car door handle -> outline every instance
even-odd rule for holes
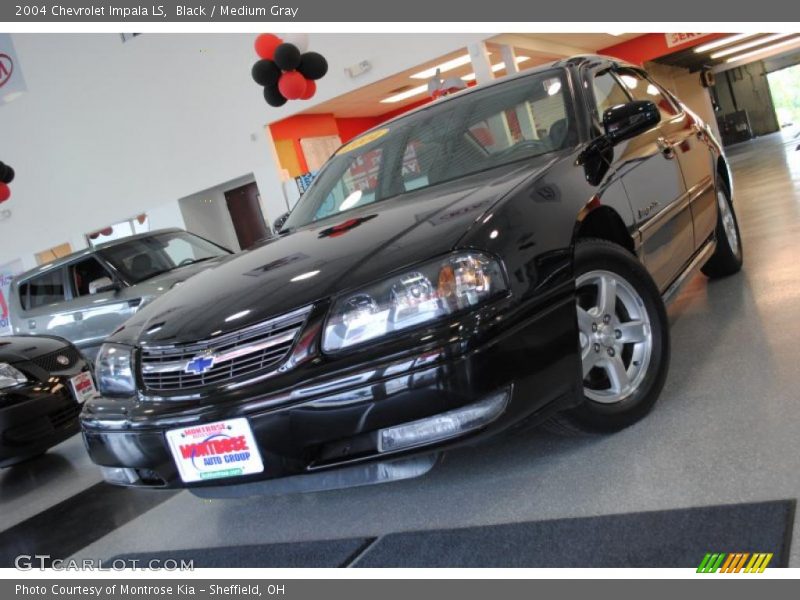
[[[82,321],[83,319],[83,314],[79,312],[78,313],[74,313],[73,316],[74,321]]]
[[[34,320],[29,320],[28,323],[28,328],[31,330],[36,329],[37,325],[36,321]]]
[[[665,158],[670,159],[674,158],[675,154],[673,145],[664,137],[660,137],[656,139],[656,143],[660,151]]]

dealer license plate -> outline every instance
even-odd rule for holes
[[[88,399],[94,396],[97,392],[91,375],[87,370],[77,375],[70,378],[71,387],[76,400],[82,404]]]
[[[246,417],[166,431],[166,438],[171,452],[183,482],[193,482],[240,476],[263,472],[264,468],[250,425]]]

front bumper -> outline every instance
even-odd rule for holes
[[[342,373],[296,385],[289,389],[255,390],[234,402],[178,403],[97,399],[88,403],[82,414],[85,443],[93,461],[106,469],[112,483],[142,487],[189,487],[207,495],[225,485],[284,479],[282,489],[308,490],[366,484],[422,474],[433,465],[433,459],[410,459],[488,436],[525,419],[542,418],[578,402],[580,377],[574,306],[571,296],[506,326],[479,346],[466,350],[461,341],[451,338],[398,357],[372,359]],[[164,435],[169,430],[246,416],[264,464],[263,473],[187,484],[181,480]],[[466,420],[478,427],[462,427],[465,417],[476,417],[475,408],[493,397],[502,397],[502,407],[483,421]],[[416,434],[410,431],[408,423],[417,423]],[[413,442],[395,444],[398,438]],[[398,435],[381,434],[389,429]]]
[[[80,431],[78,416],[82,407],[75,399],[70,389],[68,380],[65,376],[47,384],[29,383],[14,391],[18,400],[0,409],[0,467],[6,467],[38,455]]]

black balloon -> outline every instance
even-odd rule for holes
[[[8,165],[3,164],[5,163],[0,162],[0,182],[7,184],[9,184],[13,181],[15,174],[14,169]]]
[[[257,84],[264,86],[273,86],[277,84],[281,74],[281,69],[271,60],[263,59],[256,62],[253,66],[251,71],[252,77]]]
[[[287,100],[280,92],[276,84],[271,86],[266,86],[264,89],[264,97],[266,101],[270,106],[277,107],[283,106],[287,101]]]
[[[302,55],[300,64],[296,69],[308,79],[315,80],[321,79],[328,72],[328,64],[326,59],[320,54],[316,52],[307,52]]]
[[[291,71],[297,69],[301,59],[301,54],[299,50],[294,44],[288,43],[283,43],[276,48],[274,55],[274,61],[277,66],[284,71]]]

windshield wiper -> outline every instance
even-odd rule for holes
[[[194,259],[188,262],[183,262],[180,264],[173,267],[173,269],[180,268],[194,264],[218,258],[220,258],[216,256],[203,257],[205,258]]]

